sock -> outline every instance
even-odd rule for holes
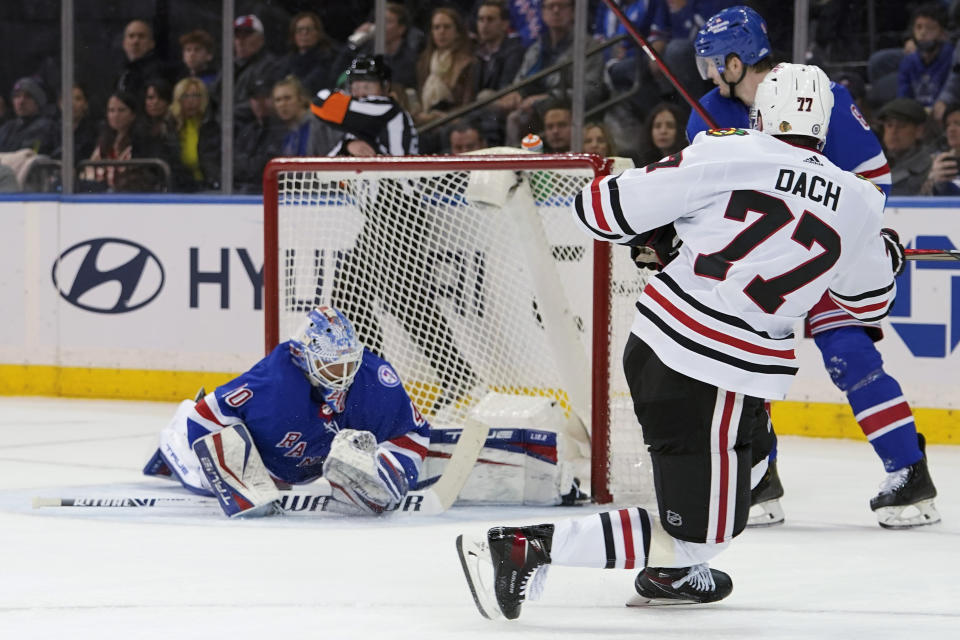
[[[844,327],[822,332],[813,337],[822,353],[825,365],[835,385],[845,393],[858,423],[888,472],[895,471],[919,461],[921,457],[913,416],[898,383],[884,371],[881,357],[868,333],[861,327]]]
[[[911,409],[903,396],[900,386],[892,377],[880,370],[878,375],[867,384],[847,394],[848,401],[863,432],[881,460],[886,471],[892,472],[918,462],[923,457],[919,447],[916,429]]]
[[[729,542],[719,544],[686,542],[671,538],[660,526],[657,518],[650,516],[646,510],[639,508],[628,508],[564,520],[556,523],[551,546],[551,564],[566,566],[617,569],[643,569],[651,555],[651,542],[655,548],[651,561],[657,567],[687,567],[706,562],[726,548]]]

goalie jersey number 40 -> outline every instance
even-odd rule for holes
[[[626,244],[642,233],[673,222],[682,243],[678,257],[650,282],[639,299],[633,329],[670,368],[719,387],[762,398],[782,399],[797,369],[793,330],[796,323],[827,291],[842,308],[858,319],[875,322],[887,313],[895,292],[891,266],[880,233],[884,196],[873,183],[836,167],[817,150],[795,146],[754,130],[726,129],[702,132],[686,150],[650,165],[593,181],[576,199],[574,215],[589,233],[602,240]]]

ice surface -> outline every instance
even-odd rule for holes
[[[785,526],[744,532],[712,565],[733,575],[734,593],[723,602],[699,607],[625,608],[635,572],[552,567],[543,600],[525,604],[520,620],[492,622],[479,617],[462,576],[453,543],[458,532],[482,532],[491,525],[537,523],[587,513],[600,508],[456,508],[440,516],[400,516],[371,520],[336,517],[230,521],[214,512],[149,513],[145,510],[31,509],[32,496],[101,495],[136,487],[171,493],[173,485],[140,476],[140,469],[156,445],[156,435],[174,410],[174,404],[0,397],[0,639],[223,638],[418,638],[558,640],[568,638],[749,638],[960,638],[960,446],[929,446],[928,455],[944,523],[912,531],[880,530],[867,504],[883,476],[881,464],[865,442],[786,437],[781,439],[779,470],[785,486]]]

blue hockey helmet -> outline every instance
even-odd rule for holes
[[[770,55],[771,49],[765,21],[757,12],[747,6],[734,6],[722,10],[711,17],[699,31],[694,44],[698,68],[702,77],[708,80],[708,71],[711,63],[721,75],[725,70],[727,56],[734,53],[745,65],[753,65]]]
[[[334,390],[345,390],[351,385],[362,361],[363,349],[350,322],[342,312],[330,306],[321,306],[309,312],[304,323],[289,342],[290,353],[293,361],[304,373],[312,385]]]

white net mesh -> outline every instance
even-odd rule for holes
[[[571,211],[574,196],[595,176],[591,170],[461,171],[445,165],[437,157],[435,169],[411,171],[395,168],[387,161],[377,171],[358,171],[333,164],[321,171],[281,171],[278,175],[278,246],[279,340],[289,338],[307,310],[321,303],[337,306],[352,320],[363,343],[392,362],[416,404],[437,423],[456,424],[486,390],[552,397],[568,412],[590,425],[593,286],[593,243],[575,224]],[[614,247],[611,290],[609,398],[611,436],[592,443],[610,452],[609,489],[617,502],[648,502],[652,495],[648,462],[622,370],[621,357],[642,282],[624,247]]]

